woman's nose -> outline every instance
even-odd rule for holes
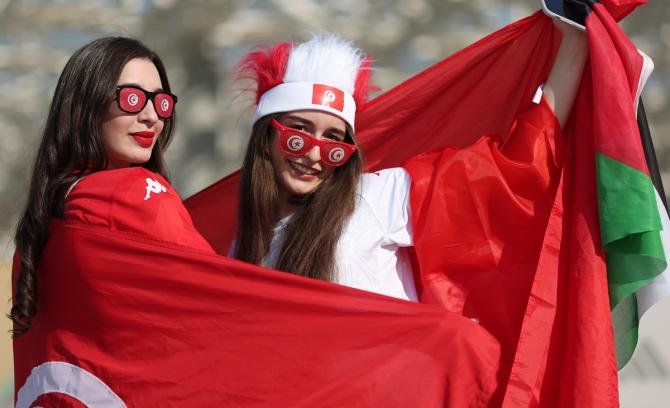
[[[152,100],[148,100],[144,108],[138,115],[138,121],[145,123],[152,124],[158,121],[158,117]]]
[[[306,154],[306,157],[313,162],[317,162],[321,160],[320,154],[320,150],[319,146],[314,145]]]

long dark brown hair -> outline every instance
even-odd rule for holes
[[[33,169],[27,203],[16,230],[15,243],[20,255],[20,262],[12,308],[9,316],[14,323],[14,337],[21,335],[31,328],[38,309],[38,265],[47,241],[49,218],[63,216],[65,195],[68,188],[81,175],[106,169],[108,164],[102,136],[103,117],[114,98],[117,81],[126,63],[135,58],[145,58],[153,62],[158,71],[163,89],[170,92],[170,86],[164,66],[158,55],[135,39],[119,37],[110,37],[96,40],[77,50],[68,61],[60,76],[54,94]],[[165,120],[163,131],[153,149],[151,159],[142,166],[163,176],[167,176],[162,154],[171,140],[175,118]]]
[[[337,244],[347,221],[354,211],[358,184],[362,170],[362,159],[359,149],[344,165],[336,167],[332,175],[321,183],[315,191],[305,196],[292,198],[292,202],[298,205],[286,228],[284,241],[277,262],[274,268],[299,275],[333,282],[335,277]],[[268,252],[273,234],[273,229],[278,219],[279,200],[278,183],[271,161],[270,150],[271,133],[269,123],[278,115],[271,115],[257,121],[253,127],[242,170],[239,199],[238,220],[235,254],[235,258],[259,265]],[[349,129],[345,140],[349,143],[355,142]]]

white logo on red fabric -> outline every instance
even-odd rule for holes
[[[321,84],[313,84],[312,104],[320,105],[330,107],[343,112],[344,106],[344,95],[343,91],[337,88]]]
[[[290,136],[287,141],[286,144],[288,148],[289,149],[294,152],[300,151],[303,147],[304,145],[304,141],[302,137],[294,135],[295,136]]]
[[[327,106],[336,101],[336,96],[334,92],[330,90],[329,90],[325,92],[323,96],[323,104]]]
[[[166,187],[164,186],[159,182],[158,181],[151,178],[146,178],[147,185],[146,188],[146,194],[144,199],[145,201],[151,198],[151,194],[157,194],[162,193],[167,191]]]

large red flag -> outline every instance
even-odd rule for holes
[[[425,407],[460,406],[484,407],[494,389],[498,355],[498,343],[483,329],[464,317],[436,308],[270,270],[160,241],[151,237],[78,222],[53,220],[50,238],[41,263],[39,313],[33,328],[15,341],[15,375],[18,407],[39,406],[40,402],[57,400],[67,406],[78,406],[72,399],[90,407],[328,406],[337,407],[421,406]]]
[[[495,389],[500,347],[490,334],[467,318],[440,309],[258,267],[217,255],[195,230],[180,198],[162,177],[143,168],[137,167],[96,172],[80,179],[68,197],[64,220],[52,220],[48,244],[40,260],[38,313],[31,330],[14,341],[17,406],[117,407],[176,406],[184,407],[231,406],[454,406],[485,407]]]
[[[254,266],[216,255],[195,234],[184,208],[162,178],[141,168],[104,171],[88,175],[72,190],[64,220],[53,220],[39,270],[39,311],[31,330],[14,341],[17,407],[42,406],[133,407],[162,406],[199,407],[214,406],[360,406],[485,407],[496,387],[499,348],[497,342],[482,328],[465,317],[436,308]]]
[[[492,406],[584,406],[611,407],[618,406],[617,377],[605,255],[601,243],[594,158],[602,146],[595,143],[607,139],[606,126],[598,126],[610,116],[622,114],[617,105],[629,103],[638,91],[641,65],[631,59],[629,42],[606,11],[605,6],[619,19],[642,2],[606,0],[588,17],[589,39],[593,54],[574,107],[576,112],[562,135],[546,106],[532,107],[531,99],[538,85],[547,79],[559,38],[550,21],[539,13],[500,30],[417,75],[372,101],[357,118],[358,134],[370,171],[404,164],[412,176],[412,211],[422,302],[437,304],[477,319],[501,342],[502,352],[499,389]],[[217,250],[229,247],[235,228],[228,223],[224,229],[210,222],[219,205],[235,214],[236,175],[232,175],[186,201],[197,226]],[[619,63],[626,66],[627,75],[608,76]],[[612,80],[622,99],[611,100]]]

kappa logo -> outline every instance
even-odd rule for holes
[[[314,84],[313,87],[312,100],[312,104],[320,105],[330,107],[339,111],[343,111],[344,107],[344,95],[343,91],[337,88],[321,84]]]
[[[151,194],[157,194],[167,192],[167,191],[166,187],[156,180],[151,178],[146,178],[147,185],[146,188],[146,194],[144,199],[145,201],[151,198]]]

